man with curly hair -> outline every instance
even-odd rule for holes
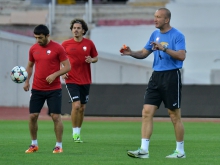
[[[71,116],[73,133],[73,141],[79,143],[83,142],[80,137],[80,132],[84,117],[84,113],[89,97],[90,84],[92,83],[91,76],[91,71],[90,64],[98,62],[98,53],[94,44],[92,41],[84,37],[84,36],[88,30],[88,27],[86,23],[83,19],[75,19],[71,21],[70,26],[73,36],[74,37],[63,42],[62,45],[66,51],[72,67],[71,71],[62,76],[65,81],[68,93],[70,97],[70,101],[72,104]]]

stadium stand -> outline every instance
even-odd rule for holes
[[[40,7],[35,9],[30,7],[30,1],[25,1],[19,0],[15,1],[11,0],[8,1],[4,0],[0,0],[0,10],[0,24],[10,24],[15,25],[13,24],[30,25],[36,25],[41,23],[45,25],[48,13],[48,9],[40,8]]]
[[[157,1],[149,0],[130,0],[126,3],[133,6],[149,7],[155,6],[159,7],[164,6],[170,1],[168,0],[155,0]]]
[[[116,26],[139,25],[148,25],[153,23],[153,14],[158,7],[163,7],[169,0],[128,0],[127,2],[118,0],[112,1],[94,1],[92,11],[92,21],[89,25],[90,29],[96,26]],[[0,30],[21,34],[29,36],[32,30],[34,25],[42,23],[43,24],[47,24],[47,19],[49,11],[47,2],[50,2],[45,0],[43,4],[39,3],[44,1],[22,0],[0,0]],[[55,9],[55,21],[52,25],[52,30],[51,37],[59,42],[63,40],[71,37],[71,33],[69,29],[69,24],[72,19],[77,17],[80,18],[85,18],[86,9],[85,8],[85,1],[73,1],[61,0],[57,2]]]
[[[40,11],[37,10],[33,11],[15,11],[11,13],[11,24],[20,24],[33,25],[42,24],[46,24],[48,12],[47,10],[42,10]]]
[[[101,19],[99,21],[98,19],[96,25],[99,26],[120,26],[135,25],[133,26],[140,25],[152,25],[154,23],[153,19],[149,20],[139,19],[128,19],[114,20],[110,19],[112,20]]]
[[[38,24],[46,24],[48,15],[48,7],[36,6],[31,6],[31,5],[30,1],[19,0],[13,1],[15,0],[0,0],[0,30],[6,31],[8,32],[29,36],[33,36],[33,27]]]

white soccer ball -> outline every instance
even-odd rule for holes
[[[11,77],[12,81],[14,81],[16,83],[23,83],[27,78],[28,74],[26,70],[23,66],[15,66],[11,71]]]

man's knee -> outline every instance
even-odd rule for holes
[[[146,117],[145,118],[149,117],[153,117],[155,112],[157,108],[156,106],[152,105],[144,105],[142,112],[142,117]]]
[[[80,101],[75,101],[77,102],[73,102],[72,105],[72,110],[74,110],[79,111],[81,107],[81,105]]]
[[[39,114],[37,113],[32,113],[29,115],[30,121],[35,122],[37,121]]]
[[[60,122],[61,121],[61,117],[60,114],[53,114],[52,112],[51,116],[54,122]]]
[[[181,116],[180,109],[177,109],[173,110],[168,110],[169,115],[173,123],[176,123],[181,120]]]

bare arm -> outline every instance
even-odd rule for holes
[[[167,49],[166,52],[168,54],[175,59],[182,61],[184,61],[186,56],[186,51],[184,50],[175,51],[170,49]]]
[[[92,59],[92,63],[96,63],[98,60],[98,56],[97,56],[93,58]]]
[[[88,63],[96,63],[98,60],[98,56],[97,56],[93,58],[90,56],[86,56],[85,58],[87,59],[85,61]]]
[[[55,75],[56,73],[57,77],[62,75],[70,71],[71,70],[71,66],[69,60],[68,59],[66,60],[61,62],[61,63],[63,67],[58,71],[54,73]]]
[[[137,59],[143,59],[149,56],[152,52],[153,51],[149,51],[144,48],[141,50],[137,51],[133,51],[129,48],[131,47],[126,47],[126,49],[123,48],[122,54],[120,55],[124,56],[127,55]]]
[[[28,74],[28,76],[26,80],[23,88],[25,91],[29,91],[30,85],[29,80],[30,82],[31,75],[32,77],[34,63],[30,61],[29,61],[27,65],[26,70]]]
[[[68,72],[69,70],[70,72],[71,66],[69,60],[68,59],[66,60],[61,62],[61,63],[63,67],[59,70],[50,75],[46,78],[46,80],[50,85],[56,78],[56,77],[60,76]]]
[[[169,49],[167,49],[166,48],[166,53],[175,59],[182,61],[184,61],[186,56],[186,51],[184,50],[179,50],[177,51]],[[156,42],[152,42],[151,44],[153,44],[155,48],[155,49],[159,50],[164,51],[165,49],[160,43]]]

